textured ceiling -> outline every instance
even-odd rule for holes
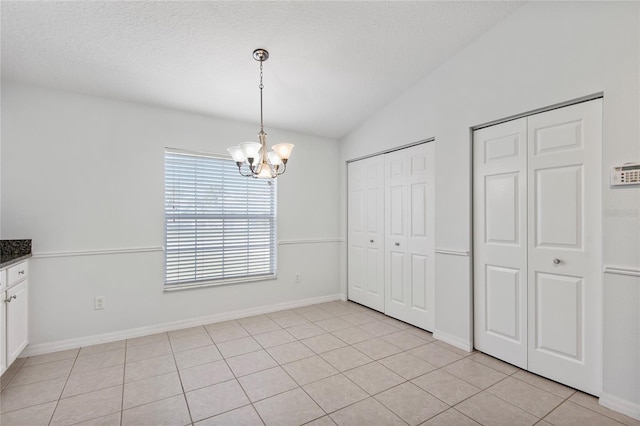
[[[257,123],[259,119],[258,64],[252,58],[252,51],[259,46],[268,49],[272,57],[265,63],[265,128],[272,126],[330,137],[342,137],[373,113],[520,6],[518,2],[398,2],[221,2],[213,1],[135,2],[91,1],[51,2],[1,1],[2,78],[113,98],[128,100]]]

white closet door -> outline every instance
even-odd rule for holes
[[[384,311],[384,159],[380,156],[353,162],[348,164],[348,298],[376,310]]]
[[[526,117],[494,126],[474,131],[474,252],[474,345],[478,349],[522,368],[527,368],[527,172]]]
[[[538,114],[476,131],[474,139],[474,345],[480,350],[535,373],[595,395],[601,392],[602,333],[601,246],[601,192],[602,100],[595,100]]]
[[[434,322],[434,143],[427,143],[385,154],[385,230],[385,313],[391,316],[428,330],[432,330]]]
[[[601,266],[601,140],[602,100],[600,99],[531,116],[528,123],[529,178],[528,188],[529,217],[529,370],[598,396],[601,390]]]

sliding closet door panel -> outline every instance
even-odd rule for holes
[[[532,217],[529,221],[529,331],[529,370],[595,395],[601,391],[601,291],[600,281],[601,203],[601,134],[602,100],[595,100],[531,116],[528,125],[529,169],[528,201]]]
[[[384,159],[375,157],[348,164],[348,298],[364,305],[380,311],[384,310],[384,206]]]
[[[428,143],[390,153],[385,156],[385,184],[386,190],[385,195],[387,216],[386,221],[385,254],[386,276],[386,296],[385,313],[396,318],[426,329],[433,329],[434,271],[434,192],[434,143]]]
[[[476,131],[473,136],[474,198],[474,346],[480,350],[522,368],[527,366],[527,201],[526,193],[527,181],[526,117]]]

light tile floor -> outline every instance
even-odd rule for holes
[[[524,371],[479,352],[468,353],[433,339],[429,333],[350,302],[331,302],[126,340],[20,359],[1,378],[0,424],[4,426],[21,425],[239,425],[446,425],[640,425],[638,421],[599,406],[596,398]]]

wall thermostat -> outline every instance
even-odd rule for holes
[[[611,169],[610,181],[610,185],[615,186],[640,184],[640,163],[628,163],[618,166],[613,166]]]

